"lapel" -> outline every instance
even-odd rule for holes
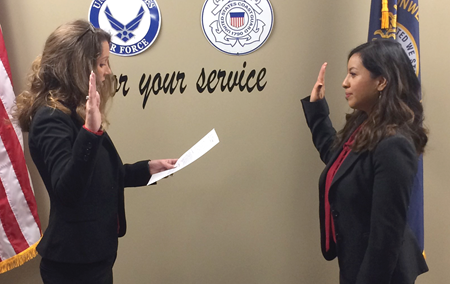
[[[334,183],[344,176],[352,166],[358,159],[359,158],[361,153],[357,153],[352,150],[345,159],[339,168],[334,177],[330,187],[332,187]],[[335,151],[330,160],[326,166],[320,179],[320,183],[325,189],[325,182],[328,171],[335,161],[340,154],[343,149],[343,145],[339,147],[337,151]],[[359,122],[358,126],[353,129],[350,133],[354,133],[352,132],[361,125]],[[345,139],[346,142],[348,140],[350,136]]]
[[[356,161],[357,163],[359,156],[360,158],[360,153],[357,153],[353,151],[351,151],[341,165],[333,179],[331,186],[332,187],[334,183],[344,176]],[[338,149],[340,150],[335,152],[327,165],[322,173],[323,173],[320,178],[320,185],[323,185],[323,190],[325,187],[325,182],[326,176],[330,168],[333,164],[341,152],[343,148],[342,147]]]
[[[109,153],[115,153],[116,151],[115,147],[111,139],[106,131],[104,131],[105,140],[104,138],[103,144]]]
[[[320,180],[320,184],[323,184],[323,187],[325,187],[325,184],[326,176],[330,168],[333,164],[334,162],[337,158],[343,149],[343,147],[339,147],[338,150],[334,151],[334,152],[331,157],[322,173]]]
[[[357,153],[353,151],[350,151],[350,152],[341,165],[335,175],[331,184],[331,188],[335,182],[336,182],[346,174],[350,169],[354,163],[358,161],[358,157],[359,158],[361,153]]]
[[[108,153],[109,157],[114,165],[117,164],[122,164],[122,162],[114,145],[111,139],[106,131],[104,131],[104,136],[103,145]]]
[[[103,145],[108,153],[110,159],[112,164],[117,166],[118,173],[115,173],[119,176],[123,176],[124,173],[122,160],[121,159],[111,139],[106,131],[104,131],[104,136]]]

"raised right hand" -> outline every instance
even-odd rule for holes
[[[89,84],[89,98],[86,103],[86,115],[85,126],[93,132],[99,131],[102,123],[101,119],[101,113],[99,108],[100,106],[100,96],[96,89],[96,77],[94,72],[91,72]]]
[[[311,92],[310,98],[310,102],[314,102],[323,99],[325,95],[325,74],[327,63],[326,61],[322,66],[319,72],[319,74],[316,82]]]

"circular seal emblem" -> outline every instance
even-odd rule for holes
[[[155,0],[94,0],[90,6],[89,15],[89,20],[96,28],[100,28],[111,34],[111,43],[110,52],[117,55],[124,56],[130,56],[138,54],[150,47],[156,39],[159,33],[161,25],[161,19],[160,10]]]
[[[397,32],[396,37],[397,35],[396,41],[400,43],[402,47],[408,56],[415,71],[417,76],[419,76],[420,69],[419,60],[419,52],[417,44],[414,38],[408,29],[407,29],[402,25],[399,23],[397,23]]]
[[[201,19],[203,31],[209,42],[216,48],[225,53],[235,55],[244,55],[253,52],[262,46],[268,38],[272,30],[274,18],[272,6],[268,0],[206,0],[203,7],[202,12]]]

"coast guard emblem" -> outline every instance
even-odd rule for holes
[[[150,47],[156,39],[159,33],[161,25],[161,17],[159,8],[155,0],[129,0],[125,1],[119,0],[94,0],[91,5],[89,12],[89,20],[95,27],[100,28],[111,34],[111,43],[110,52],[117,55],[124,56],[130,56],[138,54]]]
[[[242,55],[250,53],[262,46],[268,38],[272,30],[274,18],[272,6],[268,0],[206,0],[203,7],[201,17],[203,32],[210,43],[219,50],[225,53],[235,55]]]

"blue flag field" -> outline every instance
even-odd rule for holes
[[[414,68],[419,79],[421,78],[420,67],[419,19],[419,5],[418,0],[372,0],[371,5],[368,40],[372,40],[382,38],[392,39],[400,43],[407,54]],[[419,161],[418,170],[415,178],[411,196],[410,209],[408,213],[408,222],[416,236],[420,246],[424,251],[424,208],[423,177],[423,157],[421,156]]]

